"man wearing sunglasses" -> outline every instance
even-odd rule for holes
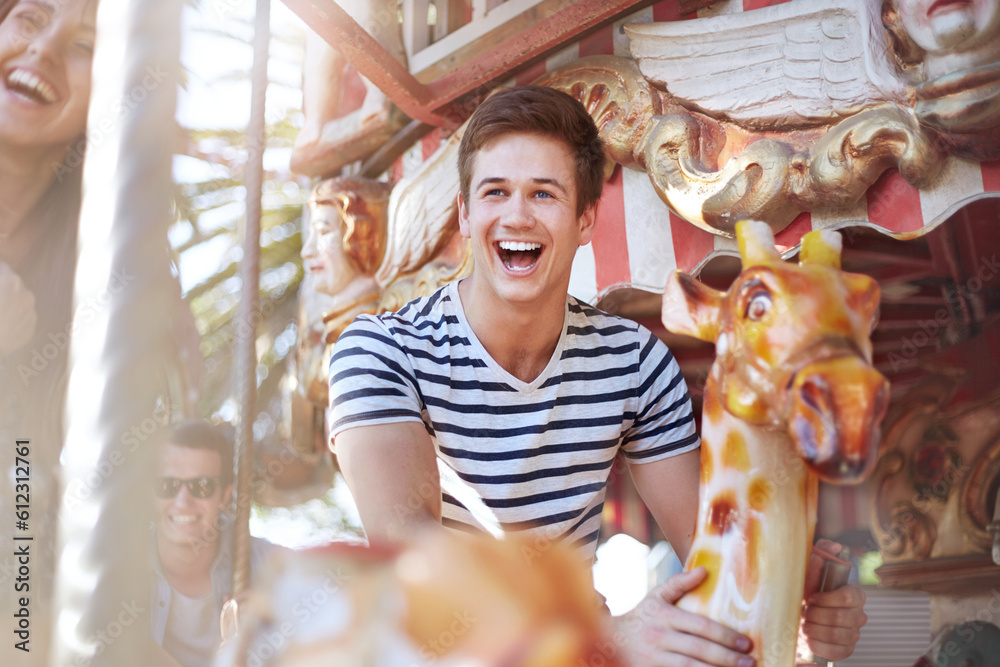
[[[153,488],[154,503],[152,632],[154,639],[184,667],[211,664],[221,641],[220,611],[231,591],[232,565],[232,537],[231,520],[225,511],[233,492],[233,444],[217,428],[203,421],[191,420],[173,426],[159,445]],[[257,569],[270,545],[263,540],[251,539],[251,570]]]

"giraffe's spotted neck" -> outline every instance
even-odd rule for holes
[[[682,600],[680,607],[709,616],[751,637],[754,642],[754,655],[760,665],[785,667],[794,664],[797,628],[806,569],[815,525],[817,478],[808,472],[785,431],[749,424],[724,411],[719,394],[718,367],[714,368],[706,386],[702,426],[702,468],[697,526],[685,570],[704,565],[710,573],[704,583]]]

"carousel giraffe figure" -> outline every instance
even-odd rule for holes
[[[716,343],[716,358],[706,382],[702,426],[701,473],[697,524],[685,570],[705,565],[708,575],[701,585],[678,602],[681,608],[703,614],[751,637],[758,666],[793,667],[806,571],[815,528],[819,479],[841,483],[859,480],[869,473],[876,459],[880,425],[888,403],[888,381],[872,367],[871,333],[877,320],[880,290],[873,278],[840,270],[841,237],[836,231],[812,231],[803,238],[799,265],[784,262],[776,251],[771,230],[762,222],[744,221],[736,225],[743,270],[726,293],[711,289],[684,273],[674,272],[669,278],[663,301],[663,321],[668,330]]]

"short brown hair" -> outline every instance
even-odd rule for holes
[[[159,441],[164,444],[171,444],[187,448],[213,451],[219,454],[221,461],[221,480],[224,487],[233,482],[234,476],[234,445],[232,440],[228,437],[217,427],[208,422],[197,419],[189,419],[174,424],[160,434]]]
[[[510,133],[535,133],[559,139],[566,143],[574,156],[577,193],[577,215],[581,215],[585,210],[599,201],[603,186],[605,159],[602,141],[594,121],[581,103],[566,93],[543,86],[521,86],[498,91],[481,103],[471,117],[460,144],[458,160],[461,192],[464,201],[469,202],[472,173],[476,154],[497,138]]]

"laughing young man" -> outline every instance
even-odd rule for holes
[[[188,420],[172,426],[159,445],[153,489],[155,498],[152,561],[153,569],[151,629],[155,642],[162,647],[183,667],[199,667],[212,664],[221,641],[220,616],[222,605],[231,593],[232,573],[232,523],[226,512],[233,490],[233,443],[213,425],[199,420]],[[251,541],[251,571],[258,571],[272,545],[254,537]]]
[[[575,250],[592,240],[606,161],[596,127],[582,105],[564,93],[541,87],[521,87],[498,92],[480,105],[467,126],[459,151],[460,192],[458,202],[461,233],[471,241],[475,267],[471,276],[380,317],[361,316],[341,335],[331,362],[331,440],[371,541],[399,539],[422,522],[495,535],[513,532],[568,542],[588,561],[596,550],[607,478],[617,453],[623,451],[636,485],[665,535],[683,560],[690,546],[697,507],[699,444],[687,389],[678,365],[664,344],[637,323],[606,314],[567,295]],[[674,577],[649,595],[662,602],[659,613],[643,616],[643,630],[631,632],[628,649],[637,665],[752,665],[749,638],[671,605],[704,579],[704,568]],[[863,621],[861,590],[847,586],[819,601],[806,628],[816,652],[838,660],[850,654]],[[399,516],[398,508],[418,506],[416,515]],[[639,627],[626,616],[621,629]]]

